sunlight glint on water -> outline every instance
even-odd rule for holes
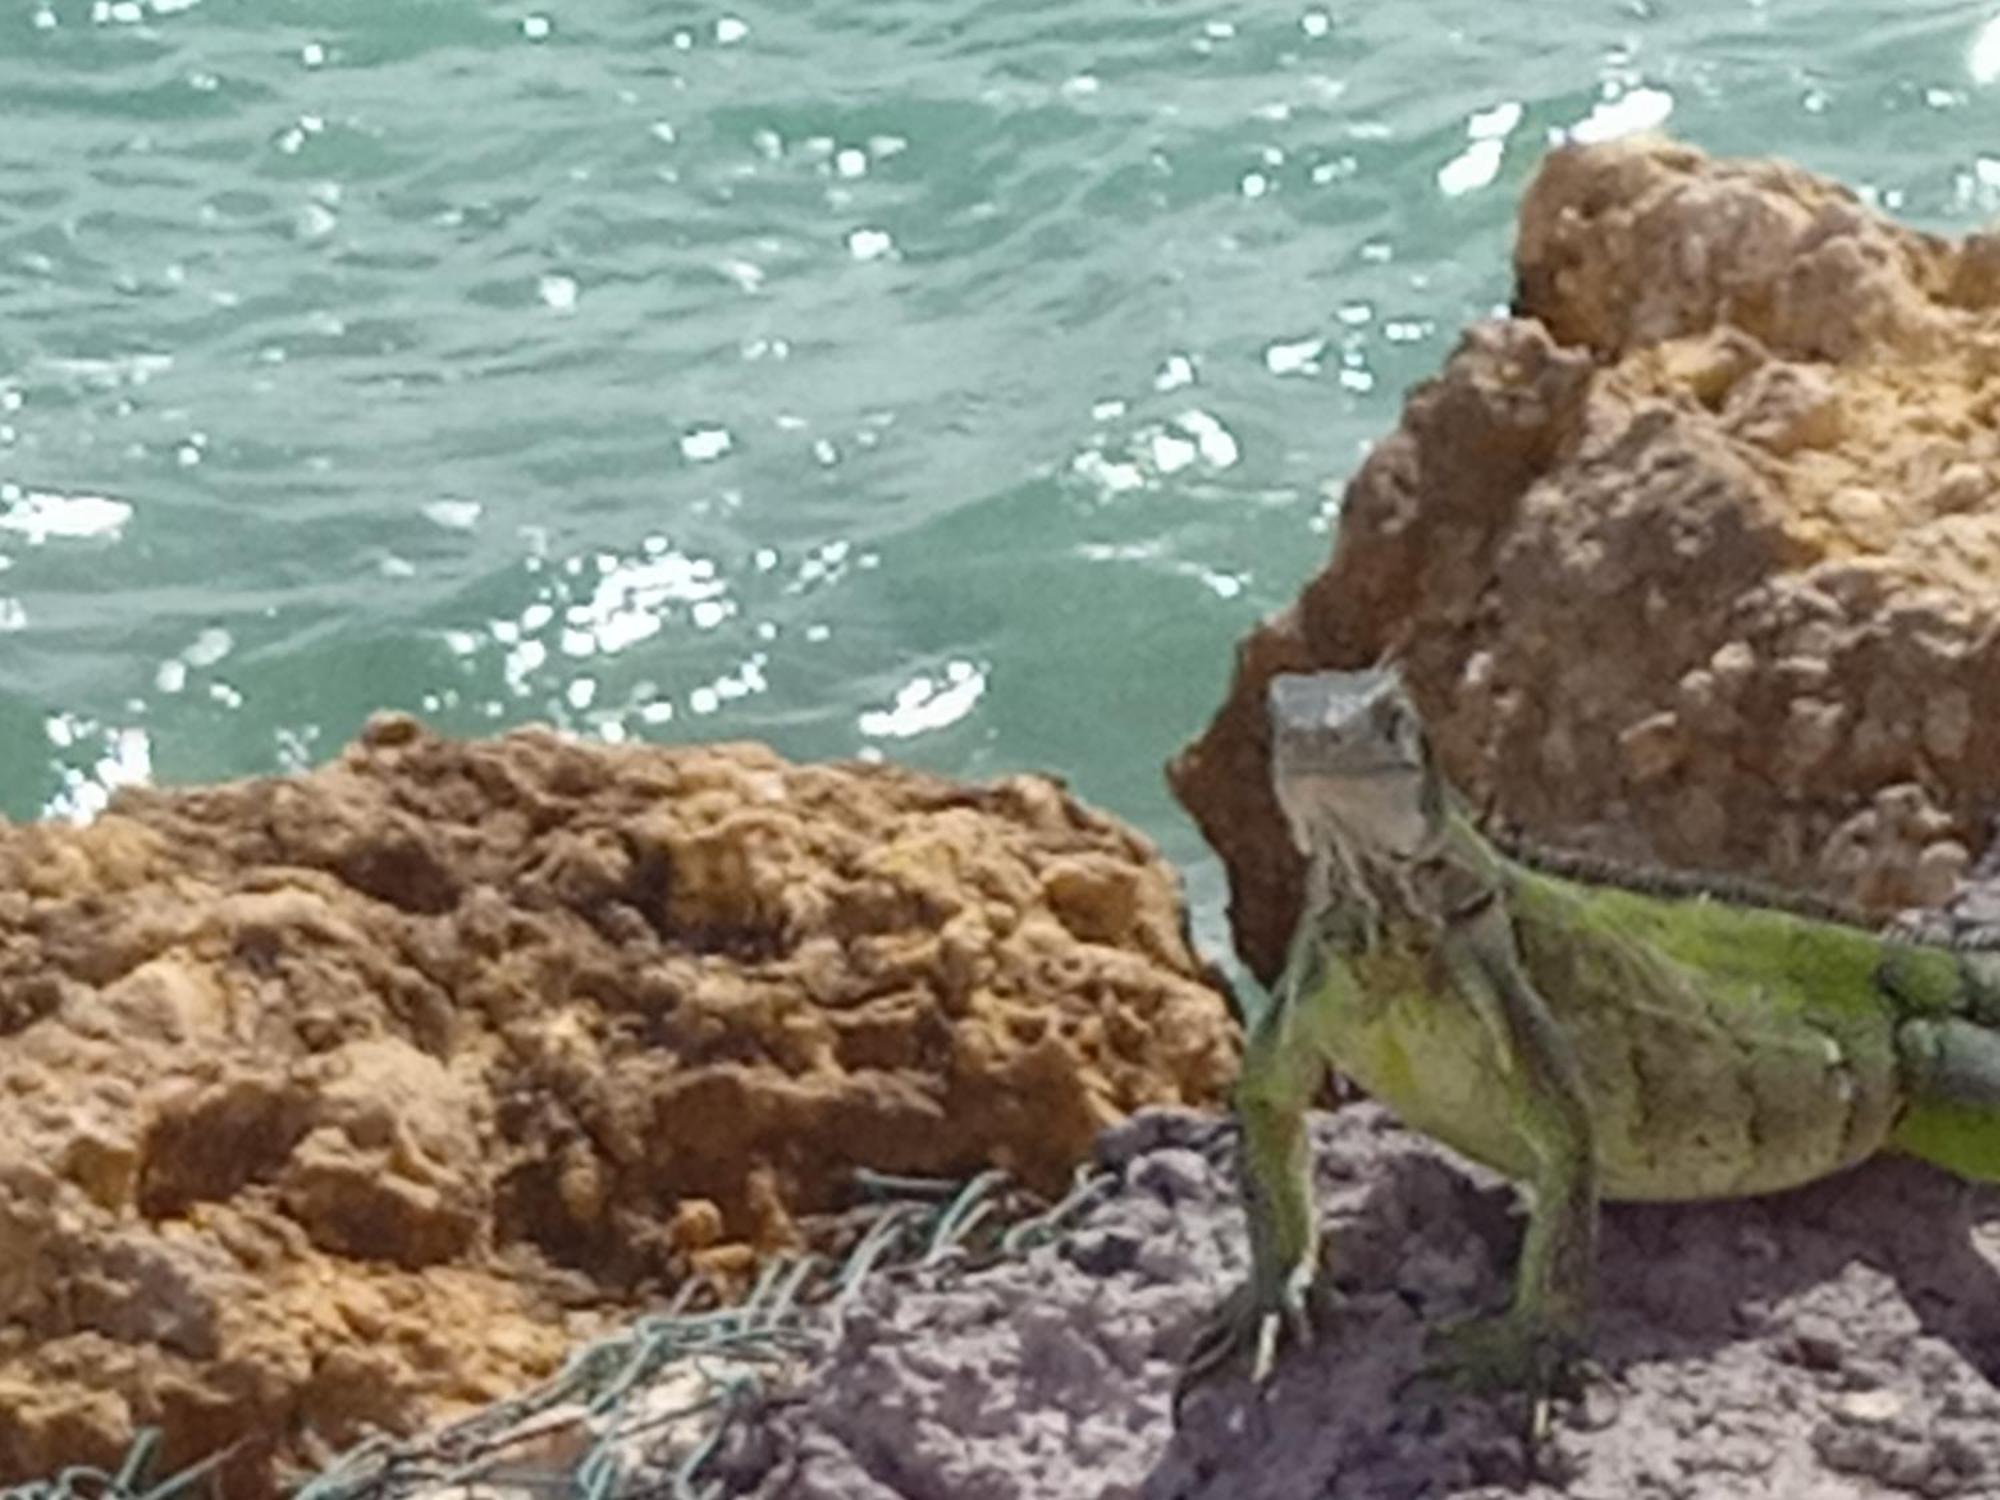
[[[1433,3],[1234,8],[1127,0],[1035,7],[906,0],[739,4],[705,13],[590,0],[539,10],[467,0],[230,6],[199,0],[49,0],[0,13],[0,812],[89,817],[120,782],[207,778],[318,763],[384,705],[473,733],[540,718],[606,739],[763,737],[794,757],[884,753],[971,777],[1042,766],[1146,827],[1192,869],[1203,937],[1219,937],[1219,882],[1165,795],[1158,768],[1216,704],[1236,637],[1292,594],[1326,551],[1335,487],[1471,320],[1504,303],[1513,205],[1546,144],[1664,125],[1715,151],[1787,153],[1919,224],[1958,231],[2000,211],[2000,157],[1986,128],[2000,83],[2000,18],[1960,3],[1692,3],[1542,7]]]

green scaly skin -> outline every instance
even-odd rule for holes
[[[1277,678],[1272,691],[1275,785],[1309,869],[1308,896],[1280,983],[1249,1041],[1236,1096],[1252,1254],[1251,1277],[1215,1314],[1186,1365],[1180,1395],[1241,1350],[1253,1354],[1253,1379],[1268,1377],[1280,1336],[1307,1337],[1306,1289],[1319,1261],[1304,1114],[1329,1067],[1338,1067],[1412,1127],[1529,1186],[1532,1208],[1509,1309],[1447,1333],[1444,1367],[1470,1385],[1545,1395],[1585,1346],[1599,1200],[1698,1200],[1772,1193],[1828,1175],[1885,1149],[1914,1154],[1973,1180],[2000,1181],[2000,954],[1924,945],[1853,924],[1692,889],[1641,889],[1563,877],[1507,856],[1482,836],[1441,778],[1395,672],[1380,671]]]

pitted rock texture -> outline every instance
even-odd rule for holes
[[[2000,1300],[2000,1198],[1917,1163],[1884,1159],[1782,1197],[1731,1203],[1608,1206],[1603,1225],[1594,1372],[1581,1400],[1557,1403],[1547,1439],[1531,1448],[1524,1400],[1460,1395],[1424,1378],[1431,1328],[1504,1303],[1520,1234],[1515,1192],[1364,1104],[1314,1118],[1318,1211],[1328,1243],[1312,1346],[1287,1353],[1262,1394],[1235,1372],[1191,1393],[1176,1431],[1168,1407],[1179,1361],[1205,1314],[1246,1269],[1227,1128],[1179,1111],[1146,1111],[1105,1140],[1118,1188],[1057,1243],[989,1269],[897,1272],[867,1287],[798,1387],[734,1434],[720,1471],[725,1493],[765,1500],[1420,1500],[1620,1500],[1649,1495],[1738,1500],[1869,1500],[2000,1496]]]
[[[1514,316],[1473,326],[1439,375],[1411,392],[1400,427],[1374,450],[1347,488],[1333,556],[1294,605],[1244,642],[1227,704],[1169,771],[1175,790],[1229,866],[1236,943],[1255,973],[1273,975],[1296,909],[1299,872],[1268,792],[1263,684],[1274,671],[1366,666],[1394,652],[1436,736],[1447,773],[1479,805],[1541,839],[1684,868],[1746,871],[1893,910],[1947,899],[2000,804],[2000,232],[1951,242],[1891,225],[1838,186],[1781,163],[1720,161],[1656,137],[1554,151],[1521,209]]]
[[[126,792],[90,827],[0,826],[0,1483],[118,1457],[136,1425],[164,1428],[160,1466],[178,1466],[242,1439],[224,1479],[230,1495],[268,1494],[288,1465],[313,1468],[375,1427],[403,1433],[498,1398],[554,1371],[572,1344],[634,1314],[691,1271],[741,1278],[757,1250],[795,1242],[799,1216],[841,1205],[852,1167],[954,1176],[991,1163],[1058,1189],[1102,1128],[1142,1104],[1215,1101],[1235,1070],[1236,1038],[1223,996],[1187,946],[1176,878],[1141,838],[1036,776],[974,788],[888,766],[793,766],[756,745],[676,749],[582,746],[541,730],[461,744],[385,717],[337,765],[309,775],[179,791]]]

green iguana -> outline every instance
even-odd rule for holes
[[[1970,1178],[2000,1181],[2000,956],[1897,938],[1864,924],[1834,920],[1827,904],[1694,877],[1615,878],[1594,862],[1509,854],[1481,834],[1436,767],[1422,725],[1393,669],[1276,676],[1269,689],[1274,791],[1308,869],[1307,895],[1281,980],[1250,1037],[1236,1094],[1252,1258],[1250,1278],[1214,1315],[1186,1364],[1181,1393],[1240,1350],[1252,1353],[1255,1380],[1268,1377],[1280,1335],[1309,1337],[1305,1297],[1317,1260],[1304,1111],[1333,1065],[1413,1127],[1531,1187],[1532,1208],[1509,1309],[1446,1332],[1443,1364],[1466,1383],[1544,1393],[1583,1351],[1600,1199],[1686,1200],[1766,1194],[1828,1175],[1886,1148],[1914,1154]]]

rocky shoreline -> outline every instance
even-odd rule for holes
[[[1533,1456],[1508,1405],[1410,1393],[1423,1325],[1500,1296],[1517,1231],[1512,1192],[1361,1105],[1319,1119],[1321,1206],[1337,1237],[1322,1339],[1263,1400],[1225,1381],[1171,1427],[1167,1396],[1193,1324],[1240,1271],[1244,1250],[1219,1105],[1239,1046],[1221,983],[1189,945],[1178,880],[1143,838],[1039,776],[974,788],[890,766],[793,766],[760,747],[586,747],[537,729],[467,744],[388,716],[324,771],[199,789],[125,792],[88,828],[0,825],[0,1483],[83,1462],[114,1467],[137,1425],[162,1428],[161,1470],[227,1450],[215,1492],[258,1500],[366,1438],[431,1430],[574,1370],[573,1352],[649,1318],[696,1281],[734,1296],[852,1205],[856,1169],[953,1179],[996,1168],[1054,1198],[1081,1167],[1103,1191],[1045,1235],[971,1258],[944,1243],[800,1316],[783,1375],[712,1428],[703,1482],[764,1500],[1506,1494],[1848,1497],[2000,1494],[2000,1194],[1893,1161],[1769,1201],[1607,1211],[1602,1384]],[[1524,200],[1512,314],[1474,326],[1347,487],[1333,556],[1293,605],[1244,641],[1227,701],[1169,778],[1229,870],[1237,950],[1258,976],[1273,975],[1298,902],[1298,871],[1269,799],[1260,700],[1273,671],[1400,660],[1454,780],[1497,818],[1546,841],[1819,888],[1877,908],[1990,921],[2000,726],[2000,234],[1950,242],[1892,225],[1840,187],[1782,163],[1717,161],[1669,140],[1638,139],[1553,152]],[[380,1477],[328,1493],[386,1496]]]

